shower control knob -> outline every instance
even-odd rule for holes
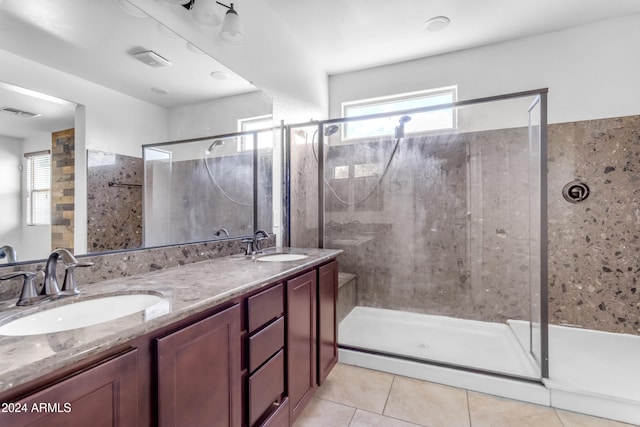
[[[576,203],[586,200],[590,193],[590,190],[587,184],[580,181],[574,181],[567,184],[563,187],[562,193],[565,200],[571,203]]]

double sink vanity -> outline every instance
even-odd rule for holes
[[[339,249],[275,249],[254,257],[234,255],[143,274],[95,283],[85,287],[80,283],[81,294],[25,307],[3,306],[0,312],[0,426],[42,425],[143,426],[288,426],[292,424],[337,361],[336,306]]]

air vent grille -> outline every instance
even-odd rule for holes
[[[1,108],[0,107],[0,112],[13,115],[18,117],[27,118],[33,118],[41,116],[41,114],[27,111],[11,107],[6,106]]]

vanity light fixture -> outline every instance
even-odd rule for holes
[[[230,44],[241,44],[246,41],[239,18],[238,12],[234,9],[234,4],[227,5],[215,0],[192,0],[183,5],[183,6],[191,11],[194,19],[199,23],[210,26],[217,26],[222,23],[221,29],[219,35],[221,39]],[[228,9],[222,21],[215,11],[217,4]]]

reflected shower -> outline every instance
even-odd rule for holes
[[[205,150],[205,154],[207,155],[211,154],[212,151],[214,147],[223,145],[224,143],[224,141],[220,140],[216,140],[211,143],[211,145]]]
[[[395,129],[395,138],[404,138],[405,136],[404,127],[405,123],[411,121],[411,117],[407,115],[405,115],[399,118],[399,124]]]

